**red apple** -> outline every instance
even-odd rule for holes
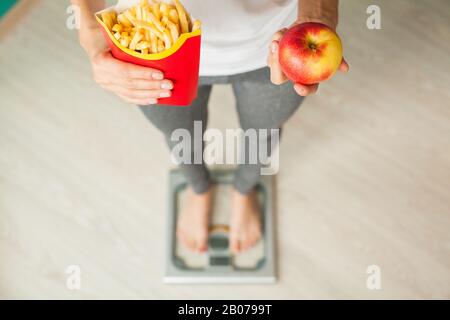
[[[330,79],[340,66],[343,57],[341,41],[336,33],[326,25],[319,23],[310,22],[297,25],[288,30],[284,35],[280,41],[279,48],[279,60],[282,70],[289,79],[296,83],[304,84],[308,85],[318,83]]]

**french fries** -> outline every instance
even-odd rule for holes
[[[114,11],[104,12],[101,13],[101,18],[104,23],[115,39],[124,47],[143,54],[150,54],[159,53],[172,47],[183,33],[189,33],[201,29],[201,22],[198,20],[191,21],[189,15],[179,0],[169,0],[165,1],[155,0],[141,0],[140,3],[130,8],[119,14]]]

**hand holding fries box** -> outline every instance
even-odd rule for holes
[[[197,89],[199,74],[200,51],[201,43],[201,21],[191,19],[179,0],[169,0],[165,2],[154,0],[141,0],[139,4],[122,12],[116,12],[116,8],[109,8],[96,14],[96,18],[101,27],[103,33],[114,57],[119,60],[143,66],[157,69],[163,72],[166,78],[175,82],[171,97],[158,100],[158,104],[180,106],[190,105],[197,95]]]

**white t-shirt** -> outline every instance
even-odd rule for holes
[[[255,70],[267,65],[267,58],[271,37],[281,28],[290,26],[297,19],[297,0],[182,0],[183,5],[192,16],[202,21],[202,46],[200,75],[205,76],[230,75]],[[119,0],[119,7],[125,8],[135,4],[140,0]]]

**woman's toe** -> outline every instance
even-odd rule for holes
[[[238,254],[241,248],[240,247],[240,243],[238,239],[232,239],[230,245],[232,252],[237,254],[237,252]]]

